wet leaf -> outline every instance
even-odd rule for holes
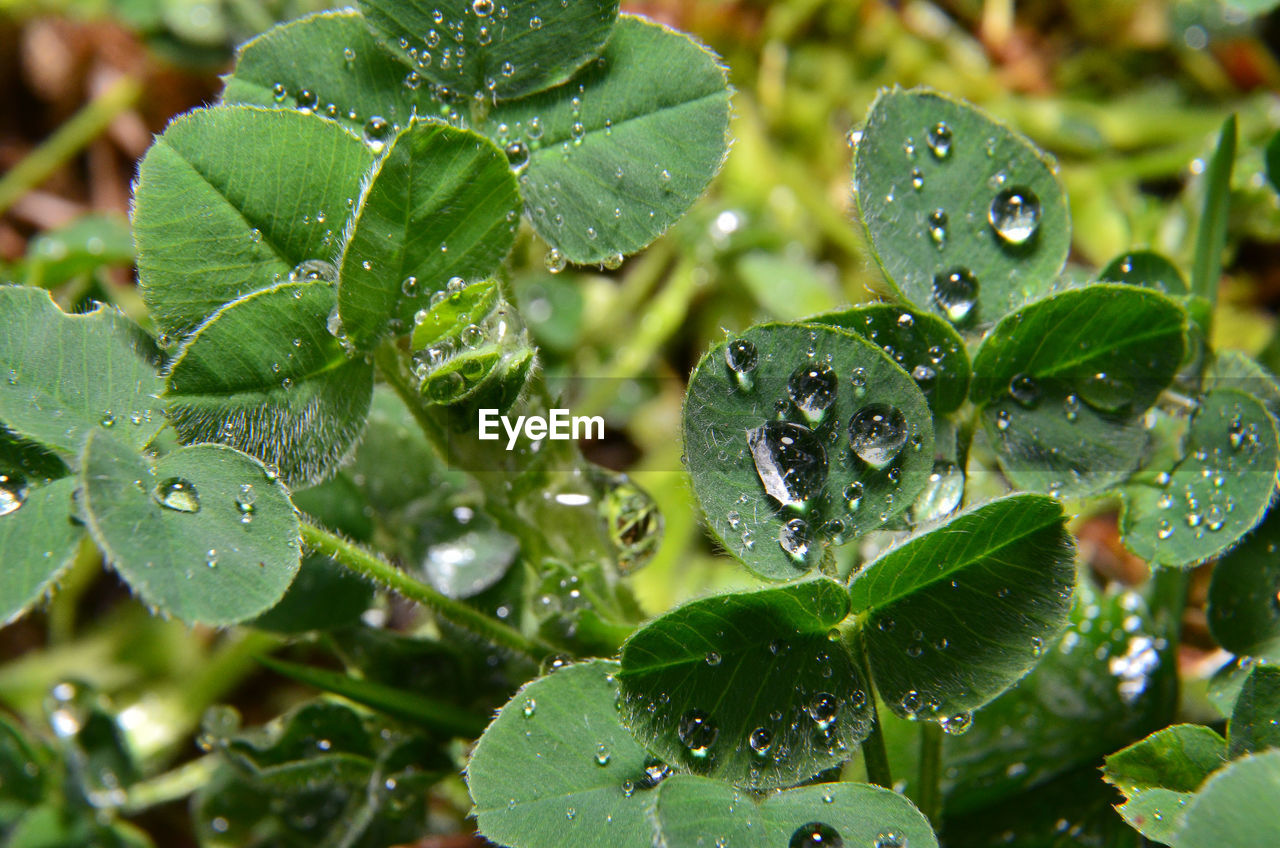
[[[1171,842],[1177,848],[1219,848],[1226,845],[1253,846],[1280,844],[1280,819],[1275,814],[1276,806],[1280,801],[1280,751],[1269,751],[1264,753],[1246,756],[1213,774],[1197,793],[1184,814],[1183,824]]]
[[[1208,598],[1208,623],[1215,640],[1236,655],[1259,657],[1280,662],[1280,556],[1280,513],[1273,511],[1240,545],[1221,557],[1214,568]]]
[[[1166,728],[1106,758],[1103,777],[1122,791],[1128,800],[1117,808],[1123,818],[1145,836],[1156,841],[1171,844],[1194,794],[1211,773],[1225,764],[1227,757],[1226,742],[1219,734],[1207,727],[1187,724],[1180,724]]]
[[[1280,668],[1259,664],[1252,669],[1246,679],[1235,704],[1228,729],[1229,754],[1234,758],[1251,753],[1258,753],[1270,748],[1280,748]]]

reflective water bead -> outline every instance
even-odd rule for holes
[[[749,744],[753,752],[762,757],[766,755],[770,749],[772,742],[773,736],[771,731],[764,727],[756,727],[749,735]]]
[[[949,735],[962,735],[970,729],[972,725],[972,714],[968,712],[963,712],[955,715],[943,718],[939,722],[943,731]]]
[[[848,426],[850,445],[859,458],[874,467],[882,467],[898,454],[906,442],[908,435],[907,419],[900,410],[888,404],[869,404],[853,415]]]
[[[170,477],[160,483],[156,488],[154,494],[155,499],[161,506],[174,511],[186,513],[198,513],[201,508],[200,498],[196,487],[189,481],[180,477]]]
[[[799,411],[811,422],[819,421],[835,401],[838,381],[835,371],[831,367],[824,364],[811,364],[800,368],[793,372],[788,381],[787,388],[788,396]]]
[[[394,132],[393,126],[383,118],[375,115],[369,118],[364,126],[362,136],[364,141],[373,153],[381,153],[385,148],[388,140]]]
[[[1009,393],[1019,404],[1027,408],[1034,408],[1040,399],[1040,390],[1037,381],[1030,375],[1019,373],[1010,380]]]
[[[938,122],[927,131],[927,140],[930,151],[939,160],[945,159],[950,155],[953,142],[953,134],[947,122]]]
[[[710,748],[715,742],[719,732],[718,728],[705,711],[693,709],[685,712],[681,717],[677,729],[678,738],[693,756],[700,759],[708,756]]]
[[[810,547],[808,524],[802,519],[794,518],[785,523],[779,531],[779,544],[783,551],[794,559],[801,561],[808,555]]]
[[[825,823],[814,821],[803,825],[794,831],[788,844],[788,848],[843,848],[844,844],[843,838],[835,828]]]
[[[988,210],[988,222],[1001,241],[1015,246],[1027,243],[1037,232],[1041,215],[1041,206],[1037,196],[1030,189],[1022,187],[1005,188],[995,195]]]
[[[828,458],[820,438],[809,428],[789,422],[770,421],[747,433],[747,440],[759,478],[767,493],[783,506],[801,506],[822,490],[828,475]]]
[[[932,288],[933,299],[949,320],[955,323],[962,322],[969,316],[977,302],[979,290],[978,278],[967,268],[958,267],[935,275]]]
[[[0,516],[10,515],[20,509],[26,501],[28,491],[28,487],[25,480],[16,474],[0,474]]]

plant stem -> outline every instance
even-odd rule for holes
[[[17,200],[30,190],[38,186],[97,137],[120,114],[131,108],[140,95],[141,87],[137,80],[127,77],[121,79],[84,107],[32,152],[20,161],[0,179],[0,214],[8,211]]]
[[[870,669],[869,658],[859,632],[855,630],[852,635],[850,647],[855,663],[857,663],[868,688],[867,696],[872,720],[870,733],[863,741],[861,746],[868,780],[872,783],[892,791],[893,781],[878,710],[876,694]]]
[[[1154,614],[1157,631],[1162,633],[1168,643],[1170,651],[1176,653],[1180,641],[1183,615],[1186,607],[1190,570],[1186,569],[1156,566],[1152,581],[1150,602]]]
[[[154,806],[184,799],[208,784],[218,763],[218,756],[208,755],[184,764],[172,770],[148,779],[135,783],[128,788],[126,799],[120,810],[127,815],[134,815]]]
[[[528,637],[472,607],[448,597],[350,542],[328,531],[304,521],[301,525],[302,540],[310,548],[374,582],[430,609],[439,616],[493,644],[538,660],[557,653],[555,646],[535,637]]]
[[[1205,195],[1196,240],[1190,283],[1192,293],[1205,298],[1209,303],[1211,316],[1217,301],[1222,255],[1225,246],[1231,178],[1237,143],[1237,118],[1232,114],[1222,126],[1216,148],[1209,161],[1205,175]]]
[[[929,819],[936,830],[940,825],[941,803],[941,767],[943,734],[941,724],[931,721],[921,722],[920,736],[919,786],[917,792],[917,803],[922,813]]]

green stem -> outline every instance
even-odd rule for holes
[[[60,580],[57,592],[49,606],[48,615],[48,640],[51,645],[63,645],[71,642],[74,635],[77,609],[79,602],[101,572],[101,555],[91,539],[87,535],[80,543],[71,565]]]
[[[1221,271],[1222,252],[1225,246],[1231,178],[1237,143],[1237,119],[1233,114],[1222,125],[1216,149],[1210,159],[1205,174],[1205,195],[1196,240],[1190,283],[1192,293],[1205,298],[1210,303],[1210,321],[1216,303]]]
[[[493,644],[538,660],[557,653],[557,648],[537,637],[528,637],[472,607],[448,597],[350,542],[322,528],[303,522],[301,526],[303,542],[312,550],[327,557],[374,582],[430,609],[439,616]]]
[[[943,732],[940,724],[932,721],[921,722],[920,736],[919,786],[917,792],[917,802],[921,811],[933,824],[936,830],[940,824],[941,805],[942,748]]]
[[[30,190],[38,186],[101,134],[116,117],[133,106],[141,92],[141,85],[133,78],[122,78],[84,107],[32,152],[20,161],[0,179],[0,215],[9,210],[15,202]]]
[[[869,657],[864,643],[856,629],[852,635],[850,647],[854,660],[859,666],[868,689],[867,696],[872,719],[870,732],[861,745],[868,781],[892,791],[893,781],[888,756],[878,711],[876,693],[870,668]]]
[[[135,815],[155,806],[185,799],[209,783],[219,763],[219,758],[213,754],[186,763],[172,770],[148,779],[132,784],[127,791],[126,799],[120,810],[126,815]]]
[[[1185,569],[1157,566],[1153,576],[1150,601],[1154,615],[1157,632],[1162,633],[1167,642],[1171,653],[1176,653],[1181,637],[1182,623],[1187,601],[1190,573],[1190,569]]]

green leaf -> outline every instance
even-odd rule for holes
[[[7,623],[17,618],[49,592],[74,558],[83,531],[71,521],[72,498],[77,482],[74,478],[64,478],[43,486],[19,484],[8,474],[0,472],[0,550],[5,551],[4,566],[0,571],[0,622]]]
[[[1255,666],[1246,679],[1235,705],[1228,729],[1229,753],[1234,758],[1250,753],[1257,753],[1269,748],[1280,748],[1280,668],[1260,664]]]
[[[343,697],[402,720],[417,724],[432,731],[453,736],[478,737],[484,730],[484,723],[470,712],[424,696],[397,688],[323,669],[261,657],[257,660],[277,673],[297,681]]]
[[[1068,629],[1055,642],[1046,642],[1044,658],[1025,678],[978,713],[971,728],[961,736],[948,738],[943,755],[948,818],[994,806],[1007,810],[1016,794],[1036,794],[1036,787],[1076,769],[1088,769],[1094,778],[1101,758],[1166,725],[1172,717],[1173,696],[1176,690],[1175,653],[1157,634],[1151,613],[1141,596],[1132,590],[1101,595],[1086,578],[1079,581]],[[902,737],[913,749],[918,743],[914,731]],[[892,744],[894,723],[885,727]]]
[[[1208,681],[1207,698],[1215,710],[1225,719],[1230,718],[1244,684],[1253,668],[1257,664],[1266,664],[1266,660],[1255,659],[1251,657],[1234,657],[1215,671]]]
[[[845,645],[828,635],[849,613],[849,597],[840,584],[824,579],[775,588],[706,598],[678,607],[637,630],[621,648],[622,719],[652,752],[675,767],[760,790],[794,785],[850,758],[871,729],[868,689]]]
[[[1106,758],[1103,778],[1123,791],[1128,800],[1117,808],[1123,818],[1147,838],[1168,844],[1180,825],[1188,802],[1207,777],[1227,761],[1226,740],[1209,728],[1197,725],[1181,724],[1166,728]]]
[[[671,778],[660,787],[657,807],[659,826],[666,846],[720,845],[771,848],[775,846],[860,846],[937,848],[937,841],[926,818],[902,795],[877,786],[851,783],[824,783],[769,795],[760,803],[727,784],[701,777],[681,776]],[[812,834],[820,834],[821,840],[814,840]]]
[[[29,287],[0,286],[0,314],[5,315],[6,329],[0,337],[0,422],[9,430],[59,452],[65,458],[76,457],[89,433],[98,430],[115,430],[137,448],[148,444],[163,424],[162,406],[157,400],[162,384],[154,366],[155,347],[140,329],[116,310],[104,305],[85,315],[66,315],[45,291]]]
[[[23,277],[26,284],[51,289],[77,277],[107,266],[127,266],[133,264],[135,256],[132,234],[127,218],[118,214],[87,214],[62,227],[42,233],[32,240],[23,263]]]
[[[1192,800],[1183,817],[1183,825],[1172,842],[1175,848],[1221,848],[1225,846],[1260,846],[1280,844],[1280,818],[1274,813],[1280,801],[1280,751],[1270,751],[1243,757],[1211,776]]]
[[[527,0],[442,0],[430,4],[406,3],[395,0],[359,0],[359,7],[384,44],[423,77],[466,98],[504,100],[538,91],[563,82],[600,52],[618,15],[619,0],[587,0],[560,4]]]
[[[415,320],[416,325],[412,335],[412,346],[414,350],[421,350],[444,340],[460,339],[465,329],[470,325],[482,323],[491,313],[500,299],[499,285],[496,280],[482,280],[448,293],[447,297],[435,298],[425,311],[422,321]]]
[[[180,449],[152,463],[140,456],[117,437],[100,433],[92,435],[86,444],[81,473],[81,504],[91,534],[113,567],[145,602],[187,622],[219,625],[244,620],[267,610],[281,598],[299,568],[299,524],[285,488],[256,460],[232,448],[216,445],[199,445]]]
[[[958,409],[966,401],[971,374],[970,362],[962,338],[947,322],[931,314],[890,304],[869,304],[811,318],[808,322],[848,329],[877,344],[915,380],[929,402],[935,415],[943,415]]]
[[[1259,657],[1280,662],[1280,559],[1275,554],[1280,548],[1280,511],[1273,510],[1241,544],[1221,557],[1213,569],[1208,598],[1208,623],[1214,639],[1226,649],[1238,655]]]
[[[1066,623],[1075,576],[1073,546],[1060,503],[1044,496],[1026,494],[1004,497],[964,513],[931,531],[917,535],[860,570],[849,585],[853,613],[858,616],[877,691],[894,713],[905,718],[944,720],[976,709],[994,698],[1031,670]]]
[[[1226,350],[1216,352],[1204,376],[1204,388],[1207,392],[1219,388],[1230,388],[1249,394],[1262,401],[1274,418],[1280,415],[1280,388],[1274,375],[1266,368],[1254,359],[1240,351]]]
[[[1045,157],[1025,138],[964,103],[931,90],[883,90],[872,105],[854,153],[854,178],[858,210],[878,261],[894,290],[921,308],[963,324],[992,322],[1050,289],[1064,265],[1071,239],[1066,197]]]
[[[1204,178],[1206,190],[1196,239],[1190,283],[1191,292],[1207,299],[1211,305],[1216,303],[1222,265],[1222,256],[1226,241],[1232,172],[1235,160],[1237,140],[1237,117],[1233,115],[1223,123],[1215,150],[1209,161]]]
[[[847,845],[873,845],[877,838],[900,834],[913,848],[937,846],[925,818],[902,796],[874,787],[845,783],[817,785],[770,795],[762,804],[727,783],[696,776],[668,776],[668,766],[650,756],[617,721],[615,663],[597,660],[569,666],[526,685],[506,704],[475,747],[466,771],[480,833],[494,843],[519,848],[585,848],[606,845],[628,848],[709,844],[720,836],[729,846],[785,846],[799,827],[819,820],[838,830]]]
[[[393,140],[370,174],[341,257],[338,303],[343,329],[359,346],[370,346],[390,328],[396,336],[412,325],[414,313],[428,305],[430,295],[443,290],[451,277],[474,278],[492,274],[512,246],[519,209],[518,190],[504,153],[482,136],[433,121],[414,121]]]
[[[815,314],[833,309],[845,301],[834,274],[825,273],[809,258],[757,250],[741,256],[736,263],[736,275],[743,286],[770,316],[783,321],[798,321]]]
[[[261,615],[245,623],[256,628],[282,634],[299,634],[311,631],[329,631],[356,623],[373,602],[374,586],[345,567],[323,556],[307,553],[302,559],[297,575],[280,601]]]
[[[1020,488],[1079,496],[1100,492],[1121,480],[1139,461],[1148,436],[1137,419],[1172,381],[1183,358],[1186,314],[1180,306],[1155,291],[1117,284],[1101,284],[1062,292],[1034,303],[1000,321],[984,341],[974,358],[971,400],[982,407],[983,426],[1009,479]]]
[[[224,106],[197,110],[175,119],[143,158],[135,195],[134,222],[140,284],[157,325],[170,336],[185,335],[228,302],[277,283],[294,272],[299,279],[336,278],[331,263],[339,252],[345,224],[360,195],[361,182],[374,159],[373,151],[356,135],[337,124],[298,112],[242,106]]]
[[[537,233],[572,263],[598,263],[645,247],[688,211],[717,173],[726,155],[730,97],[725,68],[710,50],[687,36],[641,18],[621,16],[601,57],[561,87],[496,106],[483,129],[502,146],[528,150],[528,165],[518,178],[525,206]]]
[[[379,118],[393,126],[406,126],[413,114],[428,114],[432,106],[430,92],[403,62],[392,55],[380,44],[359,12],[352,8],[316,13],[274,27],[240,47],[234,70],[226,79],[222,102],[294,109],[314,96],[320,113],[361,132],[373,117]],[[348,49],[353,59],[346,59]]]
[[[1275,422],[1260,400],[1233,389],[1217,389],[1206,396],[1191,422],[1182,460],[1165,471],[1169,482],[1149,484],[1137,481],[1123,489],[1124,506],[1121,523],[1124,544],[1137,555],[1158,565],[1186,567],[1227,551],[1260,522],[1273,496],[1280,453]]]
[[[1121,283],[1151,288],[1168,295],[1184,295],[1189,293],[1189,287],[1180,270],[1169,260],[1161,254],[1148,250],[1140,250],[1123,254],[1113,260],[1099,272],[1099,280]]]
[[[221,442],[251,454],[279,471],[288,484],[301,487],[332,474],[351,450],[362,431],[369,407],[373,384],[372,365],[361,358],[348,359],[340,342],[326,330],[326,320],[334,304],[334,288],[324,281],[283,283],[242,297],[215,312],[186,340],[169,369],[165,394],[171,419],[184,442]]]
[[[616,663],[597,660],[568,666],[524,685],[504,706],[474,748],[466,772],[479,832],[495,844],[523,848],[545,848],[611,845],[620,848],[647,848],[656,843],[654,812],[656,797],[652,779],[646,780],[647,753],[618,721]]]
[[[828,545],[878,528],[909,505],[932,470],[934,445],[931,418],[926,400],[910,377],[875,345],[851,333],[819,326],[773,324],[753,327],[732,342],[745,360],[754,357],[755,367],[739,373],[728,367],[725,342],[715,346],[701,359],[690,381],[684,409],[684,450],[695,493],[716,539],[758,575],[777,580],[793,578],[819,565]],[[835,400],[815,424],[788,397],[793,376],[805,394],[813,383],[805,374],[815,366],[835,382]],[[853,451],[848,427],[855,416],[859,422],[859,444],[870,463]],[[788,446],[780,438],[800,438]],[[810,435],[791,427],[813,429]]]

